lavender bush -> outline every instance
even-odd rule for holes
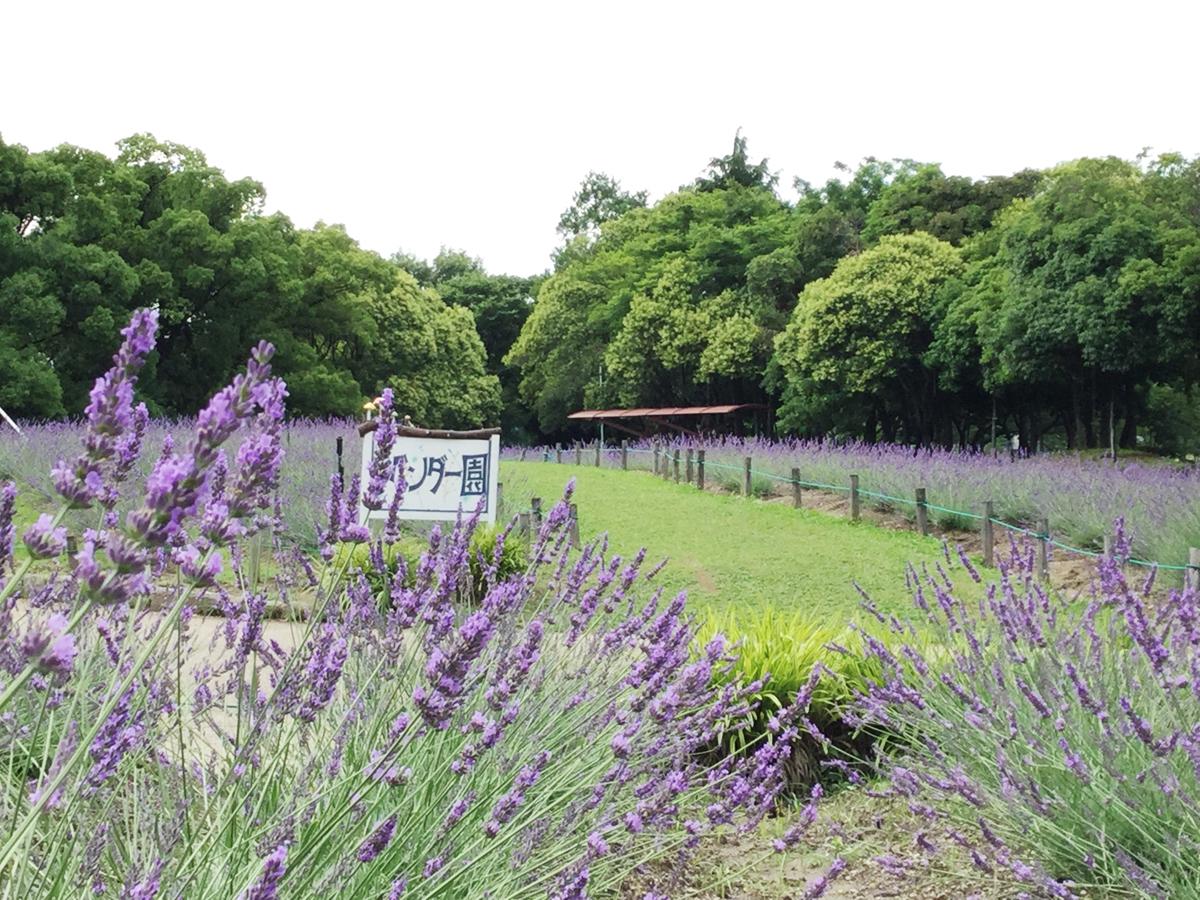
[[[285,541],[315,549],[317,530],[323,520],[330,472],[336,468],[336,439],[343,439],[343,456],[347,477],[358,470],[362,444],[355,421],[347,419],[288,419],[282,424],[283,445],[289,463],[280,474],[278,491],[282,501],[276,525]],[[0,431],[0,480],[11,480],[21,488],[27,505],[35,509],[52,506],[57,496],[47,460],[61,459],[71,454],[86,430],[87,422],[68,421],[64,422],[25,422],[20,436],[6,428]],[[136,491],[144,482],[163,447],[186,444],[195,428],[194,419],[149,419],[143,424],[142,452],[132,463],[133,469],[127,483],[118,486],[116,509],[125,514],[140,499]],[[80,530],[91,524],[91,519],[78,511],[69,511],[64,521]],[[244,436],[240,431],[229,438],[225,446],[228,453],[236,453]]]
[[[142,311],[127,329],[122,349],[91,395],[82,453],[64,454],[51,475],[58,508],[16,534],[14,485],[0,487],[0,820],[0,882],[12,897],[112,896],[213,898],[462,896],[579,897],[612,889],[647,861],[666,859],[638,880],[657,892],[676,878],[699,842],[727,830],[752,828],[772,808],[804,716],[807,691],[774,718],[770,740],[746,757],[703,763],[720,724],[747,714],[761,684],[712,686],[732,661],[719,634],[692,657],[694,630],[683,599],[646,591],[641,557],[623,562],[601,544],[569,550],[566,503],[555,505],[532,545],[530,569],[507,579],[497,574],[506,534],[499,535],[479,596],[465,597],[473,519],[432,535],[413,572],[403,564],[374,591],[388,546],[399,538],[399,490],[377,539],[358,523],[359,502],[382,509],[392,411],[390,394],[383,397],[378,454],[366,486],[327,481],[319,557],[312,558],[279,540],[280,486],[286,484],[283,383],[270,374],[271,347],[257,347],[245,371],[198,416],[192,433],[161,441],[153,463],[141,463],[148,418],[132,401],[137,372],[154,342],[155,314]],[[279,574],[268,584],[253,584],[243,566],[248,537],[273,524]],[[90,521],[69,564],[61,563],[72,510]],[[267,622],[264,611],[275,600],[308,612],[300,622]],[[351,566],[353,545],[367,545],[371,577]],[[206,619],[195,610],[208,597],[225,615]],[[795,827],[779,841],[790,846],[803,831]]]
[[[1153,592],[1153,578],[1133,583],[1121,563],[1130,546],[1119,529],[1115,558],[1101,560],[1093,596],[1084,606],[1051,595],[1034,579],[1032,554],[1021,550],[1002,566],[999,580],[979,603],[954,598],[949,582],[937,577],[914,580],[919,631],[944,645],[935,658],[908,644],[895,654],[874,638],[865,637],[869,655],[885,672],[861,694],[850,717],[860,724],[885,728],[899,737],[882,763],[890,782],[888,793],[902,797],[937,830],[950,825],[950,838],[966,846],[976,866],[985,871],[1003,870],[1055,897],[1080,897],[1090,885],[1166,899],[1200,895],[1200,805],[1200,595],[1193,589]],[[934,857],[939,849],[922,832],[916,844]],[[912,635],[911,627],[893,622],[895,637]]]
[[[979,521],[943,511],[953,509],[980,516],[985,501],[993,500],[996,515],[1011,523],[1032,527],[1043,517],[1048,519],[1055,539],[1097,552],[1116,517],[1124,517],[1134,538],[1133,557],[1170,565],[1184,565],[1188,559],[1188,548],[1200,546],[1200,469],[1045,454],[1016,459],[980,453],[892,445],[727,437],[698,441],[678,436],[665,445],[669,449],[705,448],[708,483],[740,483],[744,456],[753,457],[756,494],[773,484],[778,494],[788,494],[792,467],[799,467],[802,480],[847,490],[851,473],[860,475],[860,490],[911,501],[917,487],[925,487],[932,505],[931,517],[944,527],[977,528]],[[652,464],[652,444],[630,444],[629,468],[649,469]],[[891,502],[864,493],[863,504],[891,509],[910,518],[915,514],[912,504]],[[619,466],[619,452],[607,452],[602,459],[605,466]],[[545,448],[528,448],[526,459],[541,459]],[[591,465],[594,460],[591,449],[583,451],[584,463]],[[508,458],[520,458],[521,448],[509,450]],[[564,461],[574,461],[573,451],[566,451]]]

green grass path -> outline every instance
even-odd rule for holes
[[[581,534],[584,540],[607,531],[612,551],[628,557],[645,545],[650,563],[668,557],[670,562],[660,578],[671,590],[686,589],[696,610],[750,612],[769,605],[783,612],[830,617],[830,625],[842,624],[857,613],[860,598],[852,583],[860,584],[881,608],[902,611],[910,608],[904,579],[905,563],[931,562],[943,558],[940,541],[913,533],[894,531],[813,510],[795,510],[788,504],[701,492],[691,486],[669,483],[645,473],[530,462],[503,462],[501,477],[507,511],[529,509],[529,496],[540,496],[547,511],[560,495],[567,480],[575,476]]]

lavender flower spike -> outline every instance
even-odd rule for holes
[[[133,410],[133,386],[146,357],[154,347],[159,315],[156,310],[143,309],[135,312],[128,326],[122,330],[123,342],[113,360],[113,366],[94,383],[86,410],[87,430],[83,441],[84,451],[72,465],[61,459],[53,468],[52,473],[56,491],[75,508],[86,508],[105,493],[101,466],[116,453],[121,436],[136,425]]]
[[[6,565],[11,566],[15,531],[13,522],[15,505],[16,488],[14,482],[7,482],[0,490],[0,574],[2,574]]]
[[[48,514],[42,514],[35,523],[23,534],[23,540],[30,555],[36,559],[51,558],[60,555],[65,551],[67,534],[65,527],[54,527],[52,517]]]
[[[368,466],[368,483],[363,495],[363,505],[370,510],[380,510],[383,505],[383,494],[389,480],[392,465],[391,452],[395,442],[396,433],[393,406],[393,392],[391,388],[385,388],[379,398],[377,424],[374,434],[374,452]]]
[[[67,632],[67,618],[59,613],[55,613],[47,621],[45,630],[35,629],[28,633],[22,641],[21,648],[28,664],[36,664],[40,670],[49,674],[70,675],[77,650],[74,637]]]
[[[160,457],[147,481],[144,505],[128,515],[127,522],[131,536],[148,546],[162,546],[179,534],[184,520],[195,514],[208,470],[216,464],[220,446],[233,435],[242,422],[259,412],[268,420],[282,413],[282,386],[277,379],[271,379],[269,361],[275,352],[272,345],[262,341],[253,351],[245,372],[236,376],[231,383],[215,395],[197,417],[195,437],[188,454]],[[277,472],[278,459],[255,452],[254,467],[259,474]],[[254,484],[244,484],[237,489],[243,497],[252,490]]]
[[[373,833],[365,840],[359,848],[356,855],[358,860],[363,863],[371,862],[385,849],[390,842],[394,833],[397,822],[397,816],[393,815],[380,823]]]
[[[239,895],[239,900],[276,900],[280,883],[285,873],[286,867],[287,846],[285,842],[276,848],[265,860],[262,873],[257,881],[246,891]]]

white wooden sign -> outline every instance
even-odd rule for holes
[[[392,451],[393,465],[398,467],[403,457],[405,466],[400,474],[406,482],[406,491],[398,514],[402,520],[455,520],[461,511],[464,516],[472,515],[480,502],[484,503],[480,521],[495,523],[498,498],[500,440],[497,434],[489,438],[473,439],[446,439],[397,437]],[[374,452],[374,432],[370,432],[362,441],[362,483],[364,488],[369,481],[368,466]],[[368,519],[386,519],[395,488],[394,483],[389,482],[382,509],[374,511],[361,510]]]

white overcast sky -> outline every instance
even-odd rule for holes
[[[921,2],[615,2],[572,3],[326,2],[48,2],[0,0],[5,77],[0,93],[0,135],[37,151],[67,142],[112,153],[117,139],[141,131],[199,148],[231,177],[252,176],[266,184],[268,208],[283,210],[301,227],[320,221],[342,223],[363,245],[386,254],[400,248],[430,258],[443,244],[480,256],[491,271],[528,274],[546,269],[559,215],[587,170],[601,170],[657,198],[697,176],[710,157],[726,152],[740,126],[755,156],[768,156],[789,192],[793,176],[824,181],[836,160],[852,163],[867,155],[939,161],[949,173],[983,176],[1100,153],[1132,157],[1143,147],[1200,154],[1200,4],[1193,2]]]

